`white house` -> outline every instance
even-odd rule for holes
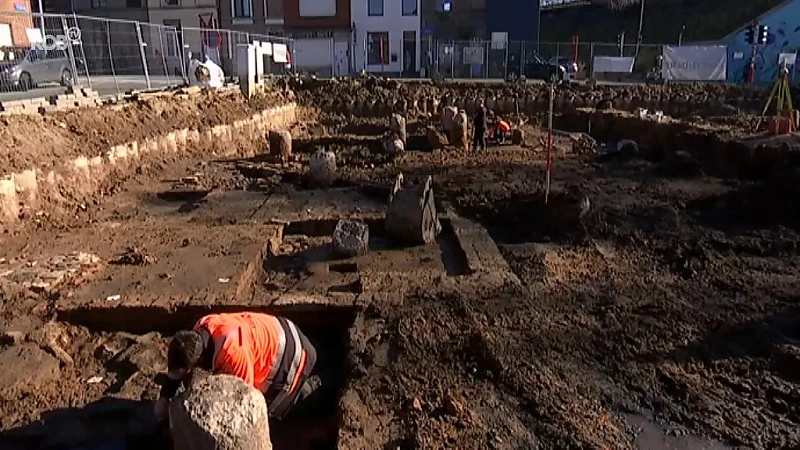
[[[421,26],[419,0],[351,0],[351,14],[354,37],[355,51],[354,67],[357,71],[364,70],[368,72],[387,72],[411,75],[419,71],[420,63],[420,32]]]

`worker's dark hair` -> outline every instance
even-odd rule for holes
[[[202,355],[204,348],[202,336],[197,331],[179,331],[172,339],[168,349],[167,362],[169,371],[173,371],[181,369],[190,370],[196,367]]]

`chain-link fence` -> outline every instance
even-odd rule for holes
[[[561,69],[572,80],[592,78],[602,81],[633,82],[644,81],[649,73],[657,69],[657,56],[661,55],[661,45],[626,45],[571,42],[531,42],[525,41],[495,42],[484,40],[459,41],[424,39],[419,42],[418,53],[408,57],[408,52],[400,52],[402,61],[416,61],[416,70],[409,70],[405,63],[402,76],[409,76],[413,73],[423,77],[438,77],[458,79],[506,79],[523,76],[529,79],[550,79]],[[356,65],[356,71],[379,72],[395,76],[399,72],[392,69],[391,55],[387,55],[386,65]],[[414,48],[412,44],[403,42],[404,48]],[[612,57],[614,64],[608,64],[609,60],[602,57]],[[364,47],[369,51],[370,45],[365,42]]]
[[[103,94],[119,93],[137,89],[151,89],[181,84],[187,79],[186,71],[191,55],[201,59],[207,56],[222,67],[227,76],[237,76],[237,45],[260,42],[282,45],[288,54],[293,53],[292,41],[286,38],[219,29],[179,28],[149,23],[73,15],[35,14],[0,12],[0,89],[5,99],[23,98],[34,95],[25,91],[36,90],[35,95],[51,95],[60,91],[46,89],[74,85],[90,87]],[[290,64],[276,64],[266,55],[263,62],[264,73],[283,73],[292,70]]]

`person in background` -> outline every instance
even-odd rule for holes
[[[480,99],[473,118],[473,150],[482,149],[480,150],[485,150],[487,146],[486,142],[487,122],[487,112],[484,104],[484,100]]]

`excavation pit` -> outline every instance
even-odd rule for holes
[[[248,306],[156,308],[116,308],[76,310],[59,316],[60,325],[72,335],[81,336],[70,352],[73,359],[81,362],[76,371],[78,379],[71,380],[76,374],[64,372],[58,383],[86,383],[85,379],[96,377],[102,380],[86,387],[102,386],[102,393],[81,406],[42,413],[43,420],[0,434],[0,447],[9,450],[46,448],[103,450],[118,449],[134,450],[171,449],[166,427],[157,423],[152,415],[152,404],[162,380],[169,337],[178,330],[190,327],[203,315],[211,313],[245,311],[265,312],[286,317],[295,322],[316,348],[318,360],[312,374],[321,377],[322,385],[305,403],[297,405],[285,419],[270,423],[273,446],[276,450],[301,449],[337,449],[339,422],[339,399],[347,381],[346,360],[350,344],[350,331],[357,313],[356,308],[312,307],[306,306],[297,307],[252,308]],[[85,327],[89,331],[80,332],[75,326]]]
[[[441,220],[442,230],[435,245],[409,246],[393,239],[386,234],[383,218],[357,218],[369,227],[369,252],[363,255],[347,258],[337,255],[334,249],[332,235],[339,219],[322,219],[291,222],[284,227],[282,242],[276,253],[267,255],[264,262],[264,277],[263,284],[268,290],[284,292],[291,290],[297,290],[321,296],[336,292],[362,293],[367,290],[384,289],[385,285],[364,286],[363,276],[373,279],[391,277],[411,279],[418,275],[424,280],[444,275],[453,276],[466,275],[470,273],[464,252],[450,222],[446,219]]]

